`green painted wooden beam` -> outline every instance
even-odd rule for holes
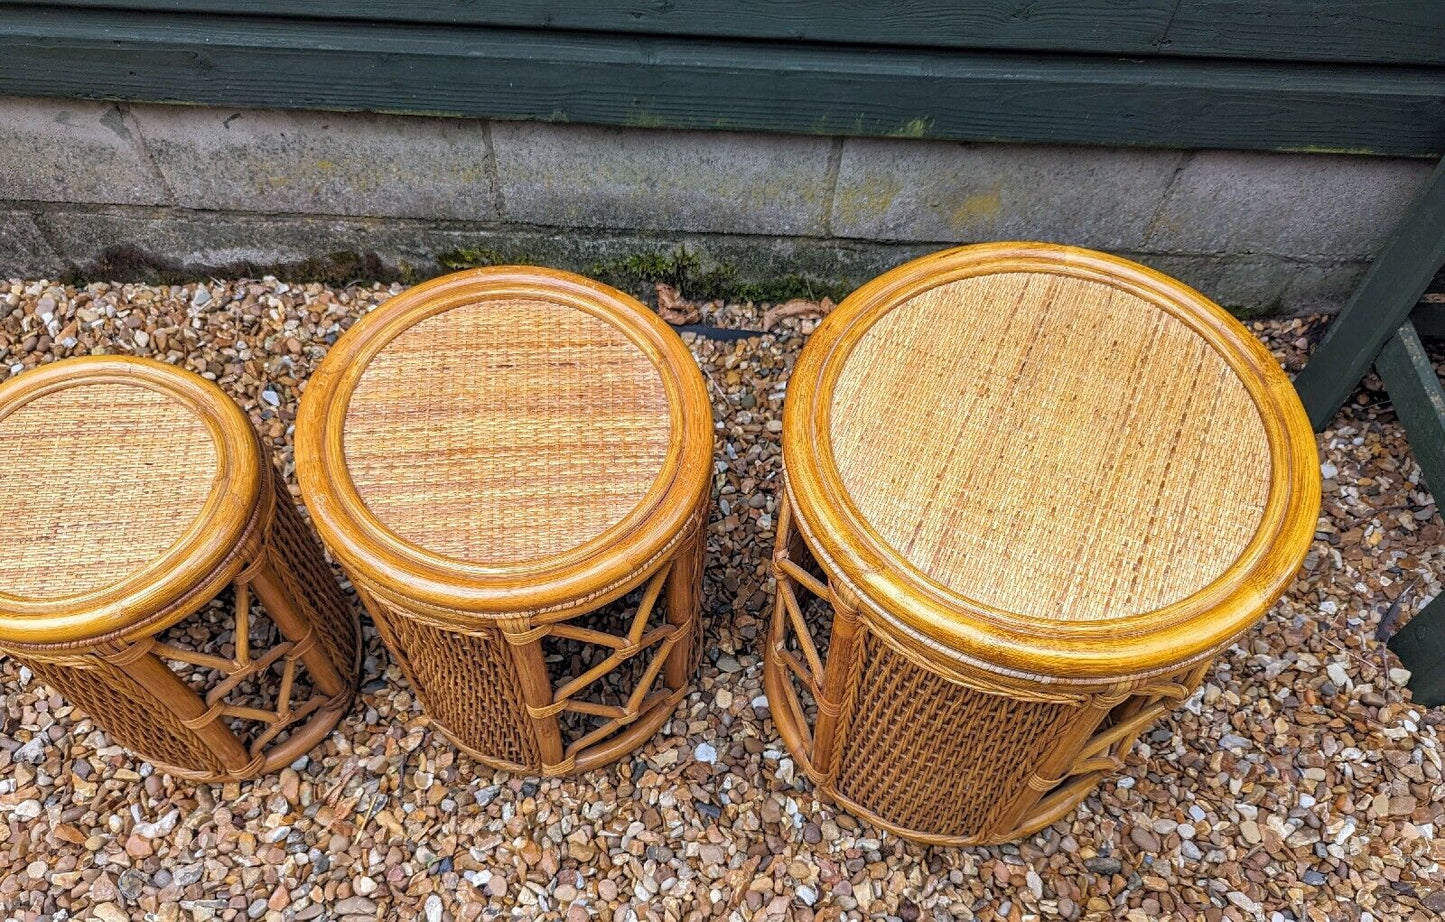
[[[1421,470],[1425,484],[1437,499],[1445,500],[1445,392],[1413,324],[1408,319],[1381,350],[1375,362],[1375,367],[1390,397]]]
[[[1411,670],[1412,676],[1408,686],[1416,703],[1425,707],[1434,707],[1445,704],[1445,594],[1436,597],[1389,640],[1388,646],[1398,656],[1405,667]]]
[[[385,0],[67,0],[52,0],[51,6],[452,24],[721,38],[766,39],[947,48],[1081,52],[1149,56],[1176,56],[1396,64],[1445,64],[1445,4],[1415,0],[1135,0],[886,0],[738,0],[722,4],[712,0],[527,0],[429,0],[407,3]]]
[[[1316,432],[1325,428],[1374,362],[1384,346],[1403,325],[1445,260],[1445,161],[1441,163],[1398,226],[1387,248],[1375,259],[1362,282],[1294,382]]]
[[[430,25],[411,25],[10,6],[0,18],[0,92],[238,106],[318,108],[582,122],[615,125],[1052,143],[1367,152],[1418,156],[1445,152],[1445,69],[1114,58],[1080,55],[963,53],[770,42],[685,39]]]

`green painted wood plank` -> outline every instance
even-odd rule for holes
[[[473,28],[304,21],[11,7],[0,20],[0,92],[245,106],[367,110],[641,126],[1059,143],[1306,150],[1327,149],[1413,155],[1445,152],[1445,70],[1119,59],[1057,55],[1027,56],[608,36]]]
[[[1161,53],[1206,56],[1239,57],[1371,63],[1445,64],[1445,3],[1428,0],[1181,0],[1168,26]]]
[[[1374,63],[1445,64],[1445,4],[1412,0],[1155,0],[974,0],[967,3],[938,0],[738,0],[724,4],[709,0],[593,0],[584,4],[565,0],[432,0],[400,4],[390,0],[145,0],[53,0],[50,5],[89,8],[116,8],[581,30],[661,35],[788,40],[937,47]]]
[[[938,0],[734,0],[725,4],[710,0],[594,0],[584,3],[561,0],[430,0],[414,3],[368,0],[338,3],[333,0],[55,0],[54,6],[200,12],[595,31],[658,35],[948,47],[1152,54],[1163,35],[1176,0],[1137,0],[1123,5],[1114,0],[974,0],[963,4]]]
[[[1416,703],[1430,708],[1445,704],[1445,594],[1435,598],[1389,640],[1388,646],[1400,659],[1403,665],[1413,672],[1409,685]]]
[[[1445,501],[1445,392],[1412,322],[1406,320],[1395,335],[1385,344],[1374,364],[1390,397],[1420,468],[1425,484],[1436,498]]]
[[[1361,283],[1312,355],[1306,368],[1296,377],[1295,386],[1317,432],[1325,427],[1354,390],[1383,347],[1404,323],[1445,259],[1445,161],[1441,163],[1414,204],[1398,226],[1391,241],[1373,263]]]

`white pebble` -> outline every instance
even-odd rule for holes
[[[1327,666],[1326,671],[1328,677],[1335,686],[1342,689],[1348,687],[1350,683],[1348,673],[1344,665],[1339,662],[1332,662]]]

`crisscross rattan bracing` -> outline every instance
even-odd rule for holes
[[[645,584],[642,597],[632,615],[627,633],[621,636],[563,622],[547,625],[550,637],[563,638],[611,650],[604,659],[582,674],[564,679],[553,690],[551,703],[541,708],[527,708],[534,719],[554,716],[564,711],[600,719],[601,723],[591,731],[565,744],[564,759],[573,761],[590,747],[600,742],[659,707],[671,708],[680,689],[656,688],[668,658],[679,643],[691,641],[688,626],[667,623],[651,626],[652,616],[664,591],[674,563],[670,562],[658,570]],[[622,705],[610,705],[586,698],[584,694],[636,657],[647,657],[647,664]]]

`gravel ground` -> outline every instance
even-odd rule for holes
[[[1015,846],[966,849],[919,848],[819,803],[780,745],[762,696],[759,644],[771,590],[766,574],[780,474],[778,422],[787,374],[814,319],[796,304],[767,318],[770,334],[728,342],[687,336],[714,392],[721,446],[706,592],[706,653],[697,686],[662,732],[628,761],[578,778],[538,782],[491,771],[458,754],[427,721],[369,626],[361,700],[324,745],[279,775],[247,784],[199,786],[169,778],[111,745],[101,731],[11,660],[0,661],[0,911],[0,917],[28,920],[405,918],[730,919],[1429,919],[1445,916],[1445,839],[1436,839],[1445,807],[1439,736],[1445,713],[1413,706],[1397,663],[1374,636],[1382,616],[1408,618],[1445,578],[1445,533],[1384,394],[1368,387],[1320,438],[1327,492],[1317,539],[1300,580],[1262,623],[1222,656],[1203,688],[1129,754],[1128,766],[1067,819]],[[78,290],[42,282],[0,282],[0,378],[54,358],[103,351],[157,356],[207,374],[241,402],[290,470],[291,427],[302,383],[346,325],[395,290],[363,284],[341,289],[264,280],[169,287],[95,284]],[[1297,370],[1323,322],[1298,319],[1253,324],[1290,370]],[[702,323],[761,330],[761,307],[703,305]]]

